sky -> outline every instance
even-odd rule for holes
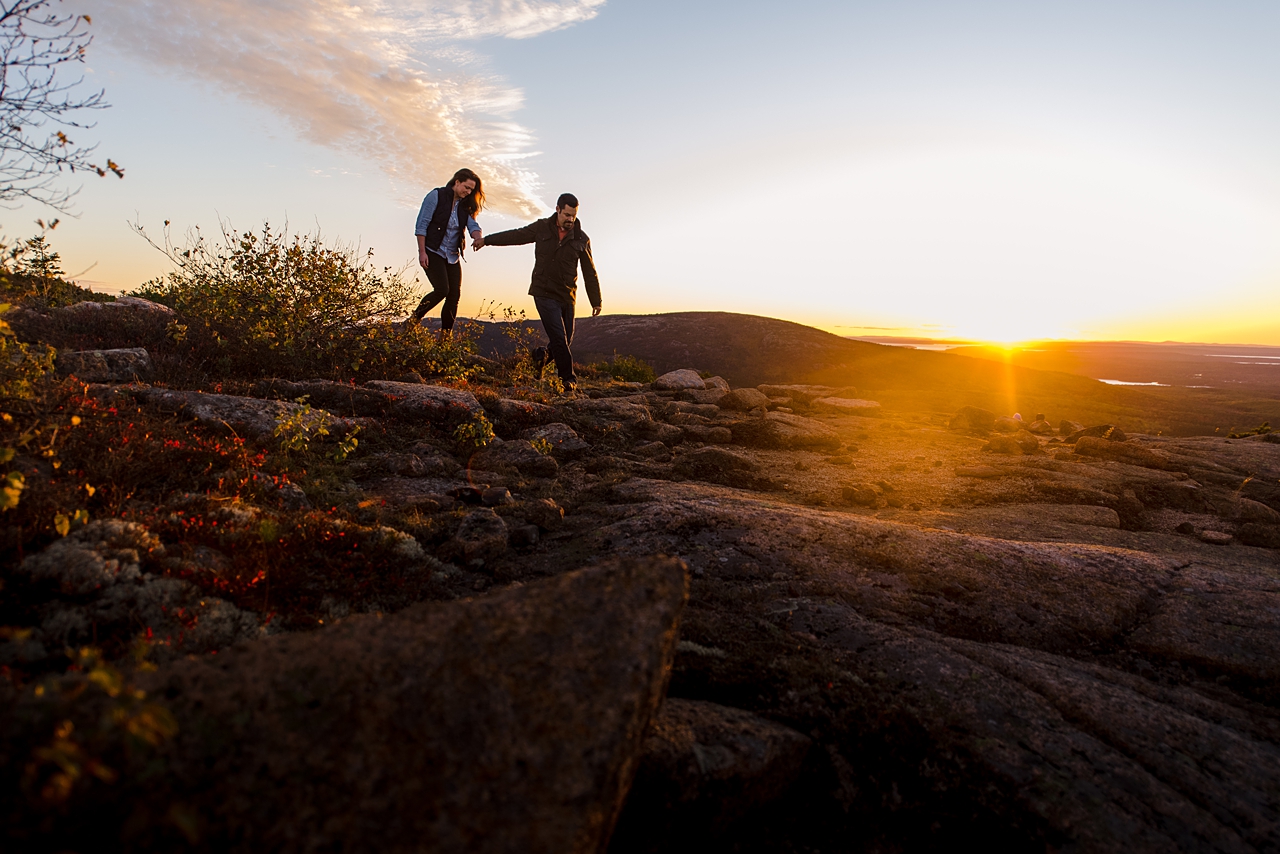
[[[85,84],[105,89],[110,106],[82,136],[126,169],[125,179],[90,177],[51,238],[67,272],[97,290],[124,291],[172,269],[167,259],[132,230],[135,223],[161,243],[165,220],[179,245],[190,230],[281,228],[373,250],[379,267],[413,265],[413,223],[423,195],[465,165],[483,176],[489,202],[479,221],[489,234],[546,215],[560,192],[574,192],[597,260],[606,313],[723,310],[779,317],[843,334],[982,339],[1174,340],[1280,345],[1280,53],[1280,5],[1270,2],[1079,2],[1058,4],[976,0],[778,3],[651,0],[61,0],[65,9],[93,16]],[[507,305],[529,311],[530,247],[488,247],[466,257],[461,314]],[[30,204],[0,213],[0,231],[11,239],[30,235],[50,212]]]

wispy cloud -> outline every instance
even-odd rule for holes
[[[270,109],[310,141],[375,159],[392,178],[414,188],[431,185],[465,164],[481,172],[492,207],[519,216],[539,213],[535,174],[521,165],[533,153],[531,133],[511,119],[523,99],[520,90],[484,71],[484,60],[466,48],[466,42],[487,37],[528,38],[593,18],[606,0],[373,0],[359,4],[338,0],[88,0],[95,27],[106,44],[131,57],[198,80]]]

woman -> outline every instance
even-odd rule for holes
[[[482,232],[474,217],[483,209],[484,195],[480,178],[471,169],[460,169],[446,186],[432,190],[424,199],[415,228],[420,266],[424,269],[432,289],[415,309],[411,323],[416,324],[436,305],[442,302],[440,340],[450,333],[455,321],[460,298],[461,272],[460,258],[464,250],[464,225],[472,237],[474,247],[481,244]]]

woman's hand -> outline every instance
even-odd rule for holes
[[[419,265],[425,270],[427,270],[429,266],[430,252],[425,249],[421,249],[419,255]]]
[[[472,248],[477,251],[485,245],[482,233],[476,232],[473,236]]]

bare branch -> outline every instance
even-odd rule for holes
[[[103,177],[109,172],[123,178],[123,167],[108,158],[104,167],[93,159],[97,146],[78,144],[68,134],[95,127],[78,119],[87,111],[105,108],[104,91],[83,92],[84,75],[75,75],[70,66],[82,64],[92,39],[88,32],[90,17],[61,12],[61,0],[0,0],[0,207],[31,199],[65,212],[77,191],[61,187],[62,173],[91,172]]]

